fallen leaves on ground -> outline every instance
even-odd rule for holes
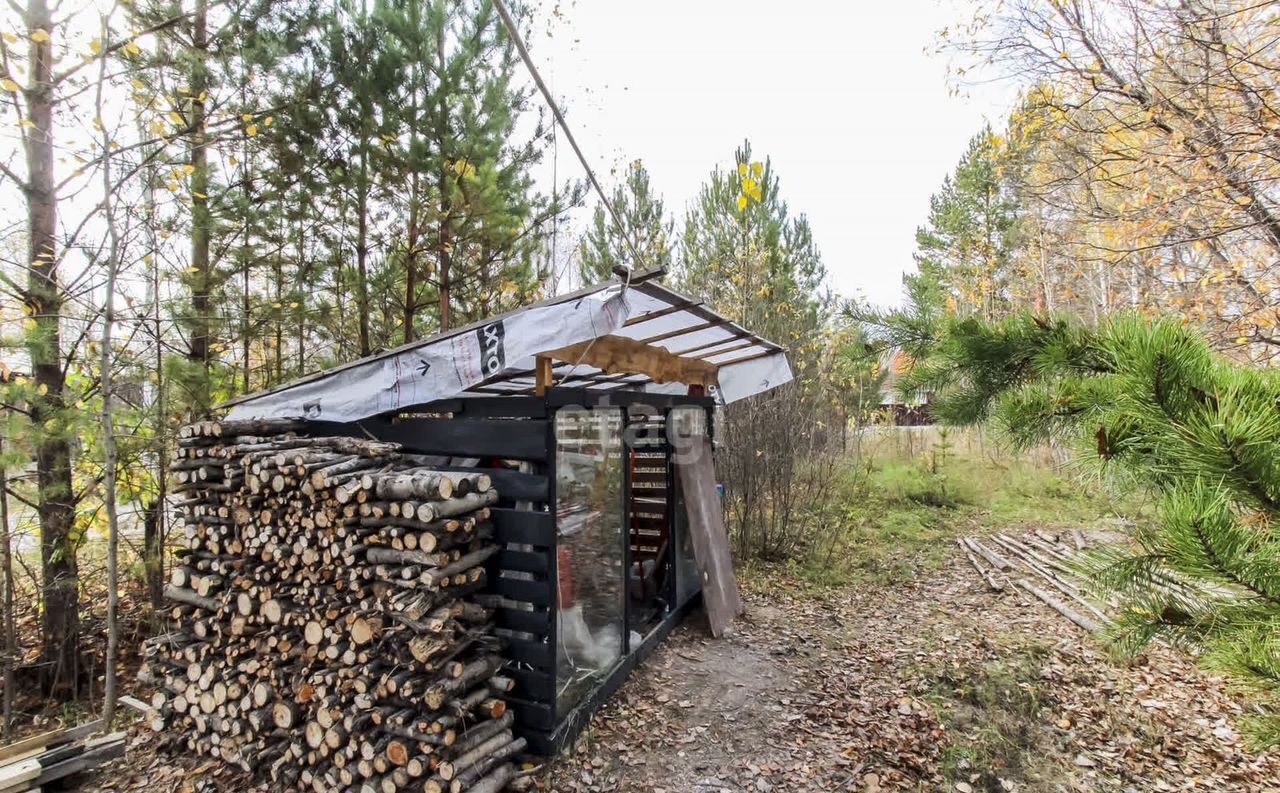
[[[742,581],[747,610],[729,639],[712,640],[700,615],[690,619],[637,670],[564,756],[550,764],[538,788],[559,793],[804,793],[874,793],[893,790],[1018,791],[1142,791],[1187,790],[1280,791],[1280,758],[1248,751],[1235,726],[1248,707],[1227,685],[1172,649],[1154,649],[1132,666],[1115,665],[1091,639],[1047,607],[1015,591],[991,594],[958,556],[923,572],[910,584],[810,591],[776,569],[753,572]],[[239,773],[177,756],[154,754],[155,737],[140,733],[125,759],[102,769],[92,790],[199,793],[252,790]],[[984,685],[986,675],[1004,668],[1019,671],[994,692],[1026,691],[1028,704],[983,702],[967,687]],[[993,715],[1003,707],[1013,719],[1004,754],[988,758],[973,750],[988,739]]]
[[[991,594],[961,560],[954,558],[906,585],[812,592],[774,571],[742,582],[748,610],[732,638],[711,641],[701,619],[690,620],[640,669],[540,783],[541,789],[561,793],[659,792],[700,793],[792,791],[989,790],[1019,791],[1280,790],[1280,759],[1248,751],[1232,725],[1246,708],[1221,679],[1203,673],[1190,659],[1171,650],[1155,650],[1131,667],[1113,664],[1093,640],[1045,606],[1014,591]],[[965,751],[983,737],[982,711],[971,734],[953,715],[968,704],[939,693],[933,678],[939,670],[970,670],[1017,662],[1027,653],[1037,653],[1036,710],[1019,727],[1026,742],[1017,764],[974,768]]]

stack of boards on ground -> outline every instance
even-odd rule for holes
[[[15,793],[40,790],[44,786],[62,782],[66,778],[78,773],[92,769],[106,761],[125,756],[125,733],[121,732],[99,736],[106,724],[100,720],[75,727],[33,736],[0,748],[0,793]]]
[[[1019,589],[1041,601],[1086,631],[1092,634],[1113,623],[1111,618],[1088,598],[1088,583],[1085,578],[1087,567],[1081,554],[1088,548],[1088,540],[1081,531],[1071,531],[1069,545],[1061,535],[1037,529],[1017,537],[999,533],[980,537],[965,537],[957,539],[957,543],[982,579],[993,592],[1002,592],[1010,581]]]
[[[173,602],[171,631],[146,643],[147,677],[155,686],[150,723],[185,749],[238,765],[276,789],[386,793],[405,791],[486,793],[528,787],[533,779],[516,765],[526,743],[513,735],[503,695],[515,685],[504,675],[490,611],[470,597],[485,585],[485,561],[498,550],[488,518],[497,496],[486,474],[436,471],[395,444],[342,437],[307,437],[302,422],[274,421],[203,422],[183,428],[174,469],[186,539],[165,594]]]

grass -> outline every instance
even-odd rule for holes
[[[887,585],[909,580],[937,566],[949,551],[955,537],[983,530],[1000,530],[1026,526],[1061,528],[1091,526],[1135,508],[1133,504],[1117,499],[1102,486],[1057,466],[1046,451],[1016,457],[1000,454],[974,434],[941,433],[931,429],[882,430],[863,440],[863,447],[846,456],[838,475],[834,499],[818,523],[811,552],[797,564],[797,572],[809,582],[822,586],[864,582]]]

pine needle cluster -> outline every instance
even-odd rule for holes
[[[1217,355],[1193,329],[1175,320],[1122,316],[1091,327],[1067,319],[1020,315],[994,324],[960,317],[943,321],[929,349],[899,386],[905,391],[924,388],[937,396],[932,410],[942,422],[957,424],[989,423],[1014,448],[1052,442],[1069,443],[1103,471],[1153,493],[1157,504],[1156,519],[1134,530],[1133,544],[1094,553],[1085,564],[1098,594],[1121,606],[1110,637],[1117,651],[1131,655],[1158,638],[1195,649],[1213,667],[1270,696],[1280,692],[1280,493],[1280,374],[1240,365]],[[1251,724],[1254,739],[1265,745],[1280,744],[1280,717],[1262,717]]]

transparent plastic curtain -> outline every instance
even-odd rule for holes
[[[621,656],[625,626],[624,525],[623,483],[624,479],[623,416],[620,408],[590,409],[564,408],[555,415],[558,546],[557,555],[557,713],[566,714],[605,678]]]

